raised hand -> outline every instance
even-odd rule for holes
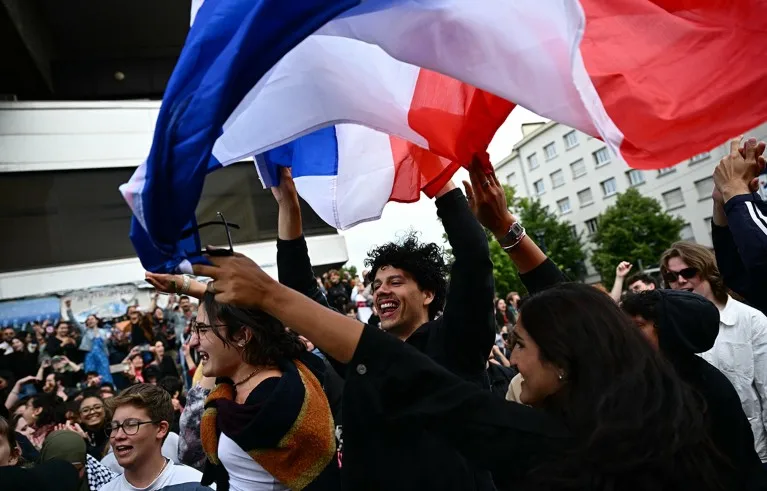
[[[498,238],[503,238],[508,232],[510,227],[516,220],[509,211],[505,193],[493,171],[486,173],[480,160],[475,157],[469,167],[470,178],[471,182],[463,181],[464,188],[471,208],[478,221]]]
[[[286,167],[282,167],[280,170],[280,182],[278,186],[270,188],[275,199],[280,206],[286,205],[299,206],[298,194],[292,176],[292,172],[290,168]]]
[[[207,290],[215,295],[215,300],[220,303],[229,304],[246,308],[259,308],[263,306],[276,282],[249,258],[237,252],[233,256],[215,257],[208,257],[213,266],[198,264],[192,266],[196,275],[209,277],[214,280],[207,284]]]
[[[727,201],[734,196],[742,194],[748,194],[754,191],[754,182],[758,183],[758,177],[765,167],[765,159],[762,155],[766,146],[764,142],[757,142],[753,137],[745,142],[743,149],[739,148],[740,139],[733,139],[730,143],[730,153],[722,159],[715,169],[713,176],[716,189],[722,194],[722,203]],[[718,197],[712,195],[715,199]]]
[[[184,279],[183,275],[161,274],[149,272],[145,272],[145,278],[147,282],[151,284],[154,288],[160,292],[171,294],[176,293],[183,283]]]
[[[616,276],[620,278],[625,278],[627,275],[631,270],[633,266],[630,262],[624,261],[623,261],[617,266],[616,271]]]

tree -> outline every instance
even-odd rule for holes
[[[598,218],[598,227],[592,241],[597,245],[592,254],[592,263],[600,274],[605,284],[612,284],[615,277],[615,269],[618,263],[624,260],[637,264],[640,259],[645,266],[657,264],[663,252],[674,242],[680,240],[680,234],[684,221],[665,212],[658,201],[654,198],[642,196],[636,189],[632,188],[618,196],[615,204],[609,207]]]
[[[356,266],[353,265],[349,266],[345,266],[341,267],[339,271],[342,276],[343,276],[345,272],[349,274],[351,278],[356,278],[358,274]]]
[[[547,255],[570,279],[583,281],[585,275],[585,264],[586,254],[584,250],[580,234],[575,235],[569,222],[561,220],[537,199],[522,198],[516,201],[515,207],[518,211],[518,218],[532,238],[543,250]]]

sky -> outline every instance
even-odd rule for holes
[[[419,202],[406,204],[390,202],[386,206],[380,220],[363,223],[345,231],[338,231],[345,237],[349,260],[347,266],[355,265],[360,272],[364,269],[364,260],[369,249],[402,236],[412,229],[418,231],[423,242],[435,242],[444,246],[442,235],[444,230],[436,215],[436,208],[432,200],[422,194]],[[521,107],[517,107],[499,129],[488,148],[491,161],[494,164],[509,155],[514,144],[522,139],[521,124],[547,120]],[[453,182],[461,188],[461,180],[468,180],[468,172],[464,169],[460,169],[453,178]]]

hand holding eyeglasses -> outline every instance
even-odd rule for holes
[[[212,266],[197,264],[193,266],[193,270],[196,275],[209,277],[214,280],[207,284],[207,291],[214,294],[217,302],[248,308],[261,308],[268,299],[270,292],[277,283],[249,258],[239,253],[235,253],[231,256],[219,257],[209,257]]]

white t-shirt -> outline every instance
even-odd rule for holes
[[[144,488],[138,488],[131,485],[126,479],[124,474],[120,476],[103,486],[99,491],[156,491],[168,486],[187,483],[200,483],[202,477],[202,473],[191,467],[183,465],[177,465],[169,461],[162,473],[148,486]]]
[[[243,450],[232,440],[221,432],[218,449],[218,457],[229,475],[229,484],[231,491],[285,491],[289,489],[281,483]]]

